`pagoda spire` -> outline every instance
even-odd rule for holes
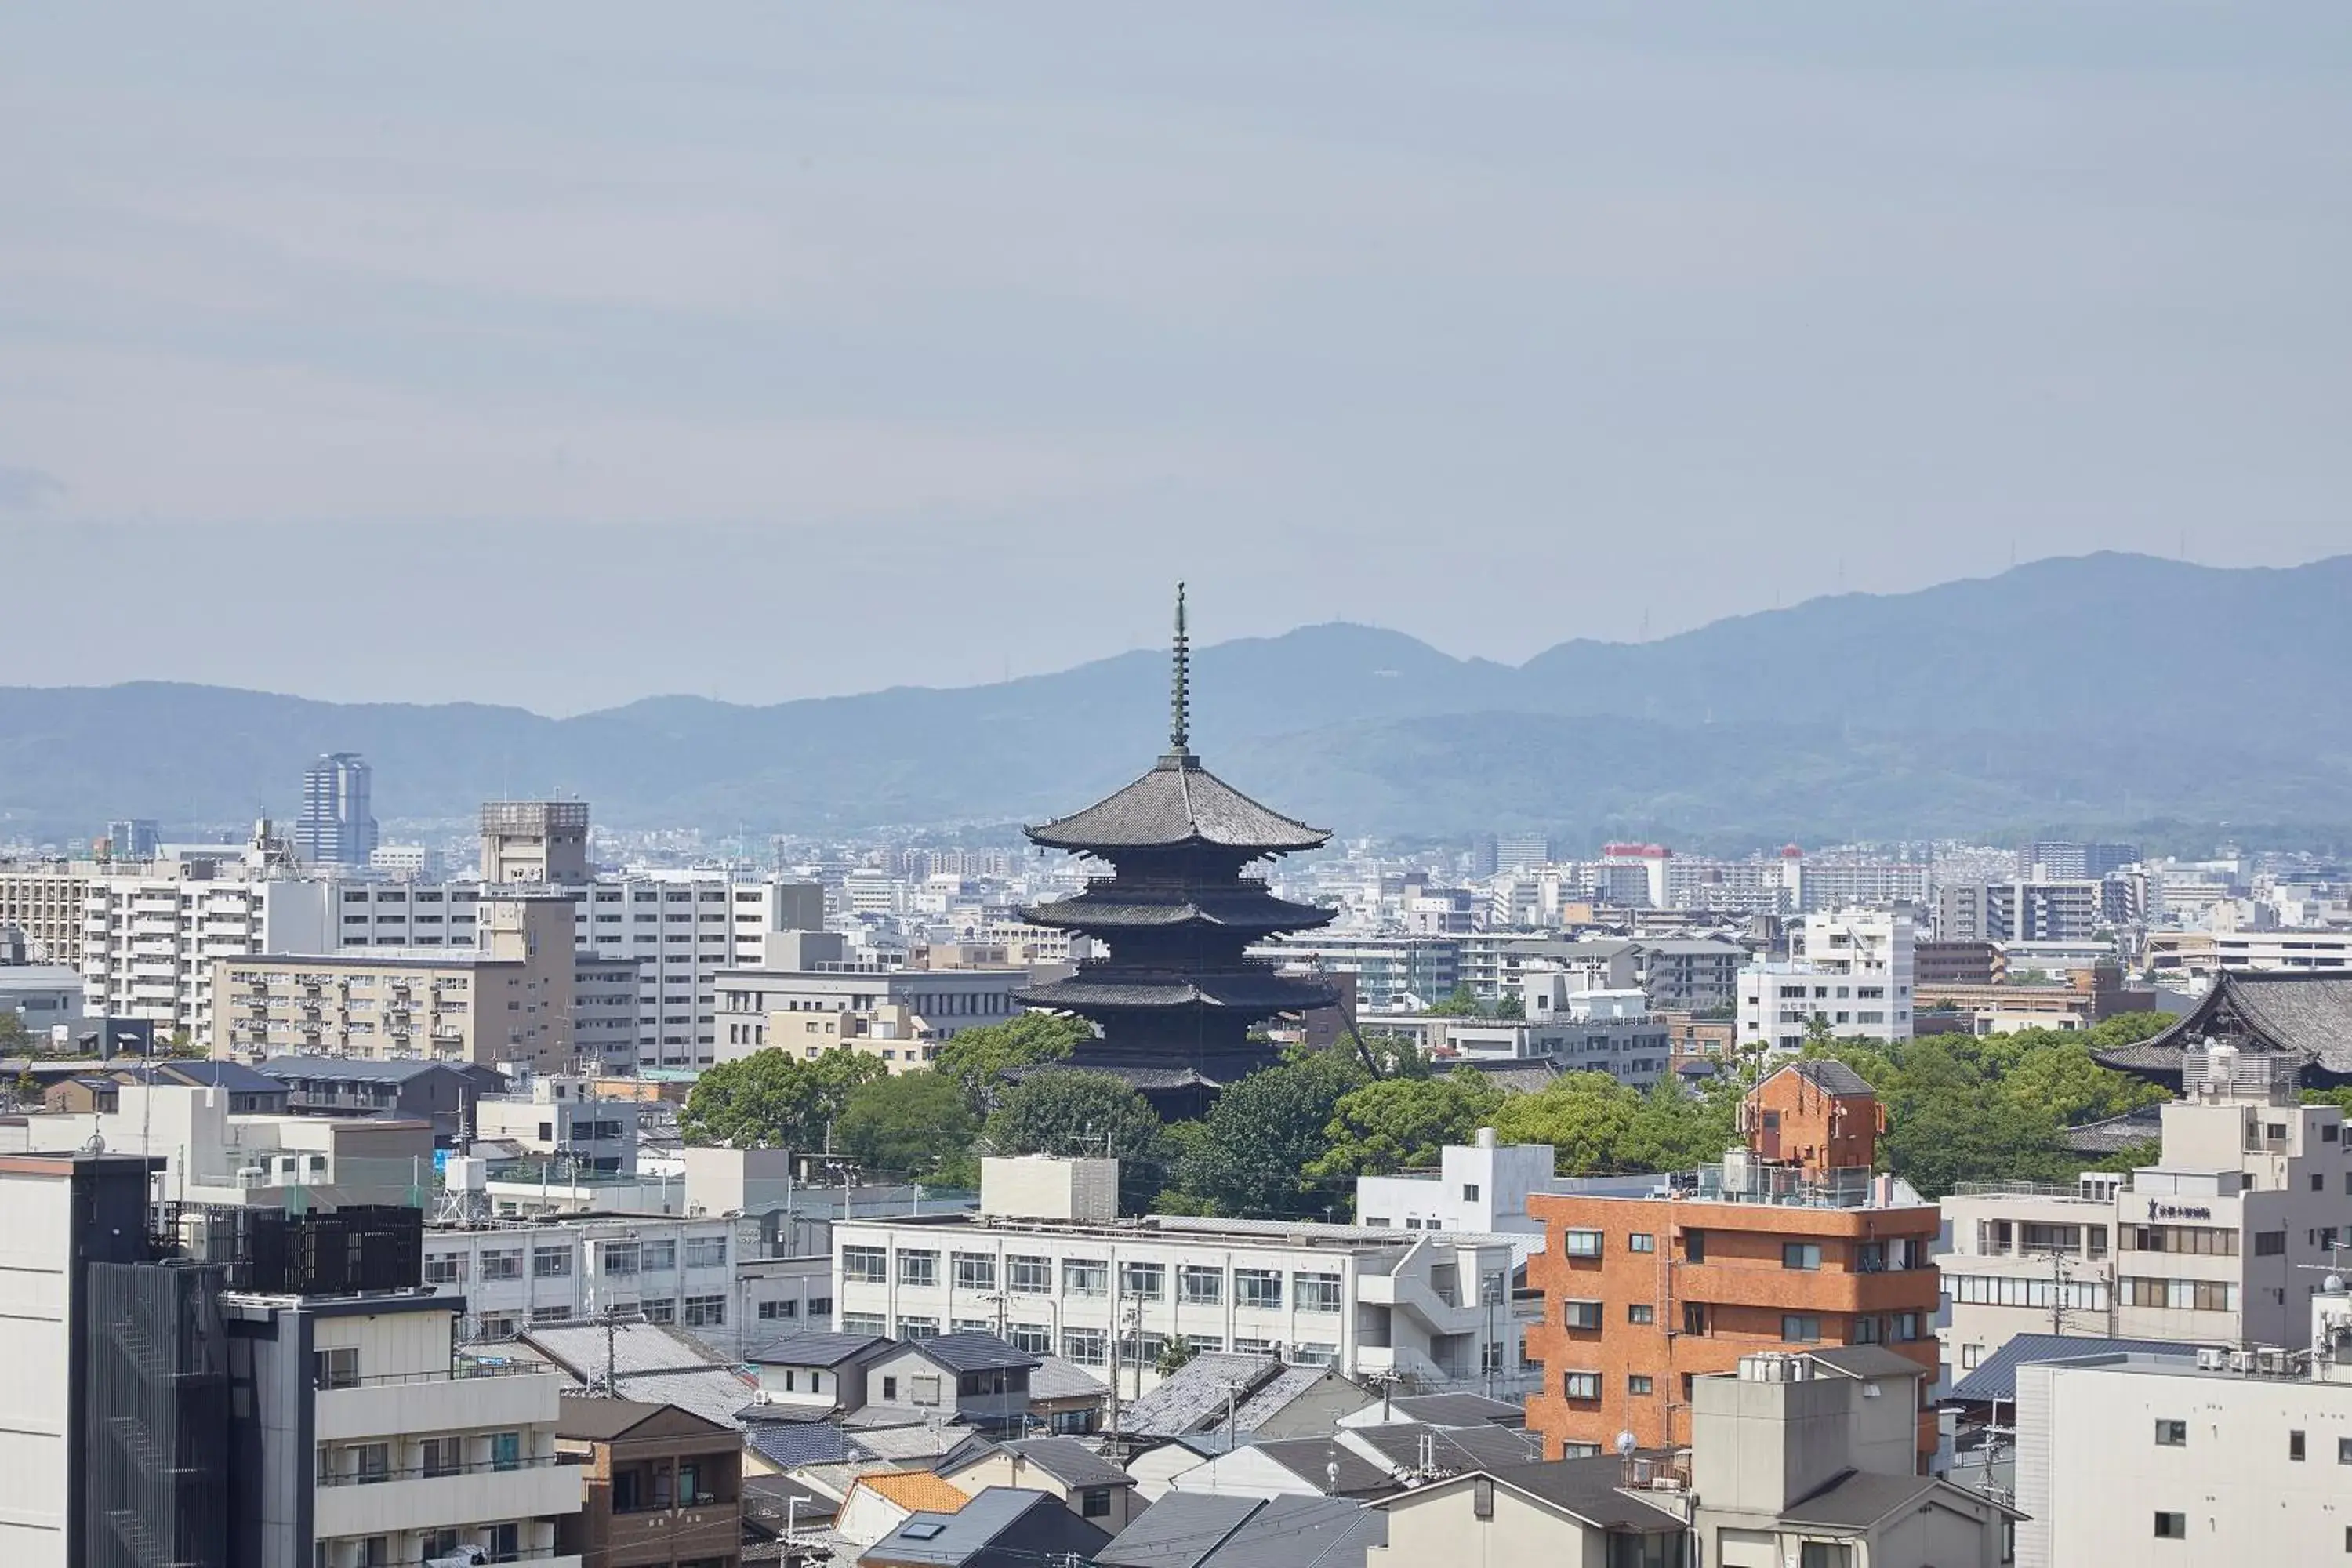
[[[1185,585],[1181,580],[1177,584],[1172,648],[1171,752],[1181,756],[1188,752],[1189,727],[1189,645],[1186,627]]]

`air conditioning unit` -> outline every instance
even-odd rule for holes
[[[2197,1365],[2200,1371],[2216,1372],[2225,1370],[2227,1359],[2226,1352],[2220,1349],[2211,1347],[2200,1347],[2197,1352]]]

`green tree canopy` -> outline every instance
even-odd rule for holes
[[[1165,1205],[1191,1212],[1252,1217],[1320,1217],[1326,1209],[1345,1205],[1308,1177],[1307,1170],[1329,1151],[1325,1129],[1339,1100],[1371,1079],[1350,1048],[1297,1053],[1283,1062],[1251,1074],[1221,1094],[1207,1116],[1177,1137],[1176,1190]]]
[[[1110,1155],[1120,1161],[1120,1201],[1122,1213],[1139,1213],[1149,1207],[1162,1184],[1169,1156],[1165,1144],[1167,1129],[1150,1105],[1122,1079],[1106,1073],[1056,1068],[1034,1072],[1003,1092],[984,1128],[987,1151],[1002,1154]]]
[[[1506,1096],[1475,1070],[1464,1068],[1447,1076],[1385,1079],[1354,1088],[1340,1098],[1323,1131],[1329,1148],[1307,1167],[1307,1174],[1321,1176],[1374,1174],[1437,1163],[1443,1145],[1464,1143],[1496,1114]]]
[[[1001,1023],[963,1029],[940,1045],[936,1061],[938,1070],[957,1081],[974,1114],[985,1115],[1014,1070],[1066,1058],[1078,1045],[1094,1037],[1092,1027],[1082,1020],[1066,1015],[1029,1011]]]
[[[1438,1016],[1478,1017],[1486,1015],[1473,990],[1465,984],[1457,986],[1450,996],[1428,1005],[1425,1010],[1429,1015]]]
[[[0,1053],[16,1054],[29,1050],[29,1034],[20,1014],[13,1008],[0,1008]]]
[[[929,1069],[884,1077],[859,1085],[851,1091],[835,1127],[835,1145],[873,1171],[948,1184],[971,1185],[978,1176],[971,1148],[980,1124],[966,1105],[961,1087],[953,1079]]]
[[[886,1074],[881,1060],[837,1046],[814,1060],[796,1060],[781,1048],[770,1047],[705,1070],[696,1083],[680,1119],[680,1134],[688,1143],[814,1150],[824,1148],[827,1129],[842,1113],[852,1090]]]
[[[1576,1176],[1633,1169],[1633,1141],[1643,1102],[1641,1095],[1604,1072],[1579,1072],[1562,1075],[1535,1093],[1509,1097],[1493,1120],[1500,1141],[1508,1143],[1549,1143],[1555,1148],[1555,1173]]]

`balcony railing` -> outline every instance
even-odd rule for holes
[[[313,1378],[313,1387],[322,1391],[342,1389],[444,1383],[485,1378],[533,1375],[557,1375],[554,1367],[537,1362],[485,1362],[460,1360],[443,1369],[338,1378],[331,1375]]]
[[[316,1484],[323,1489],[389,1483],[399,1480],[428,1479],[554,1468],[562,1461],[558,1455],[531,1455],[507,1460],[493,1459],[449,1464],[394,1468],[378,1471],[363,1471],[319,1476]]]

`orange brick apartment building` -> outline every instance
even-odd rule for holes
[[[1932,1258],[1941,1219],[1935,1205],[1896,1202],[1893,1181],[1871,1174],[1884,1113],[1864,1079],[1840,1062],[1797,1062],[1773,1074],[1748,1095],[1740,1118],[1746,1148],[1728,1152],[1722,1166],[1661,1178],[1654,1196],[1531,1195],[1528,1207],[1545,1225],[1546,1250],[1529,1261],[1528,1281],[1544,1295],[1544,1321],[1528,1331],[1528,1354],[1545,1365],[1544,1390],[1528,1400],[1528,1428],[1542,1435],[1547,1457],[1606,1451],[1622,1431],[1646,1448],[1687,1444],[1692,1379],[1736,1369],[1742,1355],[1772,1349],[1882,1345],[1927,1369],[1923,1398],[1937,1375],[1939,1276]],[[1936,1447],[1931,1409],[1919,1421],[1921,1453]]]

